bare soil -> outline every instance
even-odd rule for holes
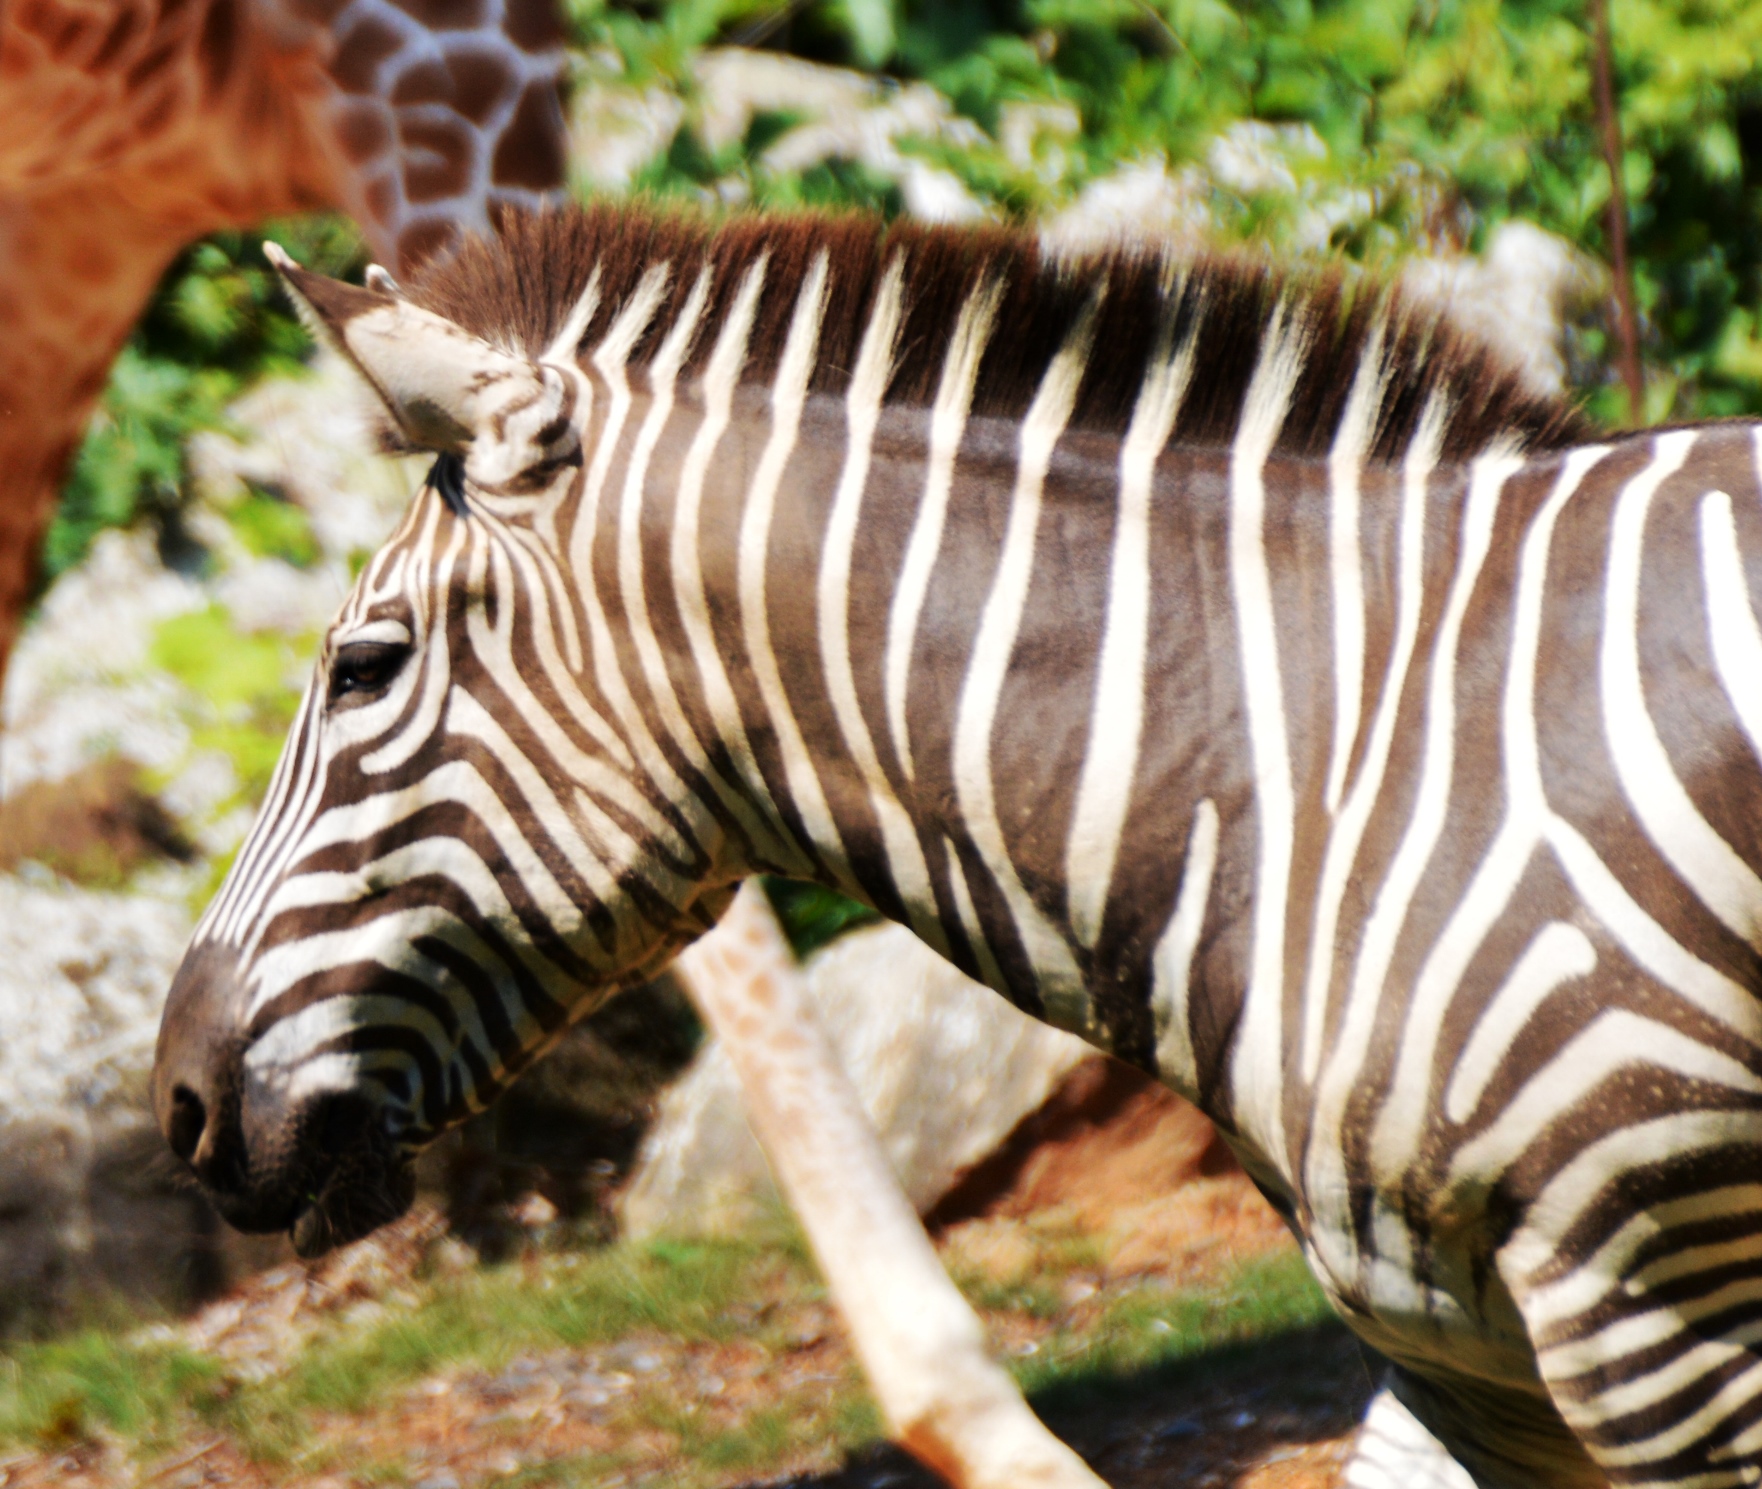
[[[188,1423],[175,1441],[145,1449],[96,1433],[0,1458],[0,1489],[122,1489],[127,1486],[347,1489],[474,1489],[491,1485],[666,1486],[670,1489],[935,1489],[935,1478],[882,1441],[839,1320],[820,1294],[784,1267],[738,1304],[734,1335],[712,1340],[649,1330],[590,1347],[523,1354],[500,1366],[440,1368],[357,1411],[312,1412],[297,1451],[267,1453],[246,1422]],[[1288,1255],[1293,1242],[1199,1114],[1141,1077],[1102,1060],[1079,1066],[1052,1101],[945,1201],[932,1218],[945,1261],[978,1305],[999,1354],[1029,1364],[1092,1348],[1135,1305],[1224,1285],[1245,1263]],[[1333,1489],[1375,1381],[1372,1366],[1340,1325],[1325,1324],[1128,1372],[1065,1375],[1031,1398],[1044,1420],[1119,1489]],[[268,1379],[323,1329],[358,1319],[369,1325],[408,1305],[420,1278],[480,1265],[434,1206],[318,1264],[275,1267],[176,1328],[180,1343],[219,1361],[240,1380]],[[503,1227],[543,1227],[556,1213],[536,1192],[508,1205]],[[550,1286],[542,1251],[525,1259],[532,1287]]]

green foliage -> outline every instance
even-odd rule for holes
[[[347,1420],[396,1406],[417,1381],[477,1371],[502,1372],[517,1360],[623,1342],[696,1356],[729,1344],[773,1373],[825,1327],[827,1300],[798,1231],[536,1254],[520,1262],[485,1268],[444,1264],[397,1279],[380,1300],[331,1312],[266,1375],[236,1371],[130,1319],[0,1350],[0,1445],[56,1450],[104,1436],[122,1450],[145,1481],[180,1460],[184,1444],[221,1437],[264,1466],[269,1479],[302,1482],[329,1469],[366,1481],[408,1482],[399,1460],[365,1462]],[[1240,1267],[1205,1289],[1177,1289],[1151,1280],[1109,1285],[1097,1302],[1044,1314],[1001,1296],[986,1307],[1043,1319],[1035,1352],[1011,1362],[1025,1389],[1066,1397],[1117,1397],[1183,1361],[1211,1363],[1246,1343],[1299,1337],[1327,1318],[1327,1306],[1295,1254]],[[620,1445],[663,1440],[667,1482],[685,1489],[776,1476],[814,1451],[853,1452],[880,1437],[881,1423],[849,1360],[822,1357],[807,1380],[730,1410],[711,1410],[667,1371],[637,1380],[608,1425]],[[593,1485],[635,1466],[614,1453],[548,1460],[511,1482]],[[1051,1254],[1036,1283],[1057,1291],[1062,1263]]]
[[[158,531],[163,552],[174,561],[191,556],[179,519],[190,495],[185,443],[204,430],[226,430],[225,406],[253,381],[266,372],[296,368],[309,352],[309,339],[288,306],[260,246],[265,235],[280,243],[300,262],[336,275],[357,274],[365,261],[358,234],[341,218],[320,216],[267,225],[260,233],[221,233],[187,249],[170,268],[115,367],[86,440],[80,450],[47,537],[43,557],[43,579],[50,580],[79,561],[102,529],[144,523]]]
[[[673,0],[639,5],[610,0],[571,0],[578,34],[636,83],[664,82],[692,100],[691,53],[716,41],[766,45],[932,84],[991,136],[974,144],[925,143],[918,147],[1006,215],[1045,211],[1123,162],[1160,156],[1174,167],[1204,162],[1225,130],[1246,120],[1305,128],[1264,187],[1235,191],[1211,184],[1205,205],[1218,232],[1286,251],[1310,245],[1318,203],[1332,219],[1328,248],[1370,263],[1391,262],[1428,247],[1482,245],[1490,228],[1513,215],[1533,221],[1606,261],[1609,183],[1593,109],[1585,0],[1289,0],[1258,6],[1214,0],[779,0]],[[1637,296],[1643,313],[1651,418],[1762,412],[1762,9],[1749,0],[1613,0],[1613,33]],[[734,196],[766,204],[847,200],[897,211],[897,198],[858,172],[782,183],[752,169],[762,145],[749,140],[718,161],[691,143],[689,125],[641,183],[651,191]],[[1023,104],[1073,107],[1081,123],[1058,168],[1014,158],[996,140],[1006,110]],[[1594,414],[1626,419],[1609,374],[1607,329],[1591,325],[1575,351]]]
[[[256,557],[277,557],[296,568],[310,568],[322,556],[307,515],[301,508],[272,492],[250,489],[244,497],[227,509],[225,515],[245,548]]]
[[[1293,127],[1266,182],[1247,188],[1206,187],[1205,206],[1218,233],[1287,250],[1312,247],[1318,209],[1332,250],[1374,264],[1440,245],[1478,246],[1502,219],[1526,217],[1605,260],[1608,181],[1593,113],[1585,0],[1108,0],[564,0],[591,73],[613,71],[627,84],[668,86],[694,105],[693,58],[709,44],[760,45],[932,84],[988,134],[974,141],[902,141],[955,173],[975,195],[1008,216],[1048,210],[1121,163],[1160,156],[1173,167],[1205,162],[1222,133],[1245,120]],[[1636,293],[1643,312],[1650,418],[1762,412],[1762,7],[1749,0],[1611,0]],[[224,405],[254,377],[303,357],[306,339],[278,294],[254,235],[227,233],[192,247],[172,267],[120,361],[76,464],[44,553],[48,578],[77,562],[102,527],[148,522],[175,559],[182,550],[178,516],[189,492],[183,445],[192,432],[224,428]],[[794,120],[781,112],[757,116],[740,142],[712,153],[689,122],[636,183],[647,192],[781,207],[855,204],[897,214],[902,200],[894,183],[850,161],[826,161],[794,174],[760,167],[762,153]],[[360,242],[337,218],[312,218],[270,230],[300,260],[334,273],[359,270]],[[997,138],[1007,111],[1023,104],[1075,110],[1078,132],[1021,156]],[[1594,414],[1619,422],[1626,412],[1608,373],[1608,328],[1596,322],[1579,335],[1574,362]]]
[[[293,639],[275,632],[241,632],[223,607],[215,603],[204,609],[172,616],[157,625],[149,651],[150,663],[184,683],[200,700],[198,716],[190,720],[193,750],[220,753],[231,763],[236,785],[226,806],[260,801],[277,763],[315,652],[316,637]]]
[[[783,929],[798,957],[804,958],[846,931],[878,920],[876,913],[834,891],[818,885],[772,877],[762,881],[769,899]]]

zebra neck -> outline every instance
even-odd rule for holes
[[[823,881],[874,906],[1022,1007],[1191,1086],[1206,1058],[1188,1047],[1188,985],[1211,984],[1222,1030],[1248,976],[1250,911],[1269,879],[1258,873],[1258,817],[1268,806],[1253,718],[1277,718],[1283,821],[1300,801],[1320,801],[1362,748],[1360,707],[1333,729],[1337,641],[1326,574],[1343,487],[1352,484],[1359,677],[1374,677],[1389,644],[1401,472],[1363,469],[1242,448],[1189,450],[1025,420],[941,419],[941,411],[707,381],[673,389],[652,379],[650,389],[612,400],[582,488],[593,579],[587,598],[610,616],[634,728],[652,741],[658,788],[689,818],[715,819],[729,876],[758,870]],[[1463,482],[1417,472],[1423,525],[1449,529]],[[1247,564],[1239,537],[1258,534]]]
[[[1023,455],[1029,432],[1010,420],[968,419],[952,448],[929,410],[882,406],[865,427],[844,399],[809,397],[782,415],[764,390],[736,390],[723,413],[695,387],[679,391],[648,451],[639,433],[654,417],[638,406],[628,456],[613,463],[597,527],[595,570],[600,595],[623,594],[629,665],[647,684],[649,730],[672,743],[701,779],[700,797],[740,847],[735,871],[768,871],[823,881],[870,904],[1024,1008],[1149,1064],[1156,1042],[1155,957],[1187,895],[1178,940],[1195,941],[1219,856],[1219,827],[1243,816],[1249,793],[1235,657],[1216,654],[1235,632],[1226,574],[1228,463],[1216,452],[1173,454],[1123,474],[1120,438],[1067,431],[1034,467]]]

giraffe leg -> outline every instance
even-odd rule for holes
[[[1477,1489],[1473,1479],[1386,1386],[1371,1401],[1343,1477],[1344,1489]]]
[[[683,954],[676,965],[741,1080],[750,1124],[809,1238],[893,1437],[958,1489],[1100,1489],[1102,1482],[1034,1416],[1007,1373],[987,1355],[979,1321],[944,1271],[808,1001],[795,959],[756,883],[744,887],[717,929]]]

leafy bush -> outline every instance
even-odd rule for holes
[[[42,570],[44,583],[78,563],[102,529],[146,523],[157,531],[163,556],[173,564],[199,561],[179,520],[189,497],[186,441],[200,431],[226,428],[225,408],[249,384],[268,372],[296,369],[309,354],[310,344],[261,252],[262,238],[273,237],[301,262],[330,274],[357,275],[366,262],[359,236],[345,220],[331,215],[267,224],[261,231],[221,233],[187,248],[168,271],[117,363],[66,486],[46,539]]]
[[[1202,159],[1223,131],[1243,120],[1306,126],[1318,148],[1285,161],[1289,184],[1219,204],[1213,220],[1224,234],[1288,248],[1297,209],[1320,194],[1367,193],[1370,209],[1343,215],[1330,246],[1374,263],[1435,246],[1477,246],[1500,220],[1521,215],[1604,258],[1608,177],[1596,136],[1584,0],[1281,0],[1256,6],[1220,0],[564,0],[591,74],[613,70],[627,83],[660,83],[692,96],[692,59],[709,44],[760,45],[931,84],[986,133],[969,144],[916,145],[1005,215],[1046,211],[1121,163],[1160,155],[1174,166]],[[1746,0],[1612,0],[1637,296],[1644,318],[1649,418],[1762,412],[1762,8]],[[188,492],[183,443],[197,430],[223,428],[225,404],[254,378],[302,359],[307,341],[278,293],[255,234],[221,233],[180,255],[118,363],[47,540],[47,578],[76,563],[101,528],[146,521],[158,527],[168,558],[188,557],[177,519]],[[637,183],[652,192],[704,195],[706,186],[744,173],[761,205],[860,204],[891,214],[902,207],[895,184],[850,161],[827,161],[796,173],[754,175],[752,161],[791,121],[788,114],[759,115],[739,145],[712,153],[688,123]],[[1012,156],[996,138],[1006,108],[1027,103],[1074,109],[1080,126],[1051,163]],[[337,217],[317,217],[266,229],[302,261],[332,273],[356,273],[364,260],[358,236]],[[1593,326],[1581,357],[1592,412],[1613,422],[1626,414],[1608,375],[1604,331]]]
[[[1296,208],[1325,195],[1367,194],[1370,210],[1343,214],[1330,247],[1364,261],[1391,261],[1430,247],[1478,247],[1501,220],[1523,216],[1605,260],[1609,178],[1596,133],[1585,0],[1283,0],[1254,6],[1219,0],[824,0],[786,5],[745,0],[569,0],[575,25],[596,63],[635,83],[665,82],[690,98],[693,53],[715,41],[748,41],[932,84],[990,136],[972,147],[939,142],[924,148],[981,199],[1012,215],[1047,210],[1122,163],[1160,155],[1174,166],[1202,160],[1228,127],[1246,120],[1306,127],[1318,148],[1286,165],[1289,184],[1226,203],[1212,217],[1224,234],[1290,248]],[[1612,20],[1632,249],[1653,419],[1762,412],[1762,9],[1748,0],[1612,0]],[[997,141],[1005,109],[1022,103],[1074,107],[1081,130],[1061,143],[1062,170],[1012,157]],[[765,142],[749,138],[736,159],[716,160],[691,141],[689,124],[641,184],[687,194],[739,169]],[[888,208],[873,182],[833,178],[812,183],[758,182],[757,201],[822,200],[834,194]],[[1592,413],[1622,423],[1627,410],[1609,380],[1604,333],[1594,327],[1584,355]]]

